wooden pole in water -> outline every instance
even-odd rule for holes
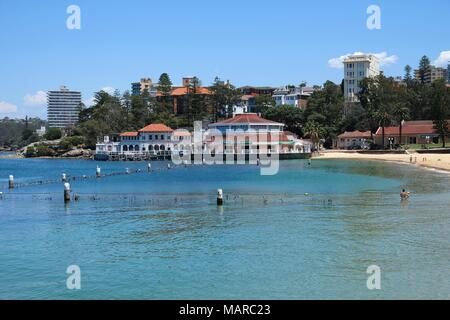
[[[151,172],[152,171],[152,167],[151,163],[148,163],[148,172]]]
[[[98,166],[97,165],[96,172],[96,178],[100,178],[101,176],[101,168]]]
[[[71,198],[70,191],[71,193],[71,187],[69,183],[67,182],[65,183],[64,184],[64,202],[70,202]]]
[[[14,177],[15,176],[11,175],[9,177],[9,189],[14,189]]]
[[[167,166],[167,167],[170,171],[171,167],[170,162]]]
[[[217,194],[217,204],[218,206],[222,206],[223,204],[223,191],[222,189],[218,189]]]
[[[126,174],[130,174],[129,168],[126,168]]]
[[[62,182],[67,182],[67,176],[64,172],[62,175]]]

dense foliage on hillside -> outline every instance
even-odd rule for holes
[[[40,119],[36,118],[27,118],[23,120],[19,119],[13,119],[5,118],[0,120],[0,147],[17,148],[24,146],[30,143],[38,141],[40,139],[36,133],[36,129],[46,125],[46,122]]]

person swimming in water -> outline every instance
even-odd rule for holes
[[[410,198],[410,192],[406,192],[406,191],[407,190],[403,189],[400,195],[400,196],[402,200],[406,200]]]

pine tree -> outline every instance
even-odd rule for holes
[[[431,63],[428,57],[427,56],[423,56],[420,61],[419,66],[419,79],[422,84],[424,84],[426,80],[427,75],[431,70]]]

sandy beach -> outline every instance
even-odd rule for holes
[[[313,159],[350,159],[363,160],[384,161],[400,163],[417,166],[430,169],[434,169],[446,171],[450,174],[450,154],[421,154],[417,153],[401,154],[362,154],[354,152],[336,152],[332,151],[330,152],[323,152],[318,156]],[[413,160],[411,164],[411,156]]]

